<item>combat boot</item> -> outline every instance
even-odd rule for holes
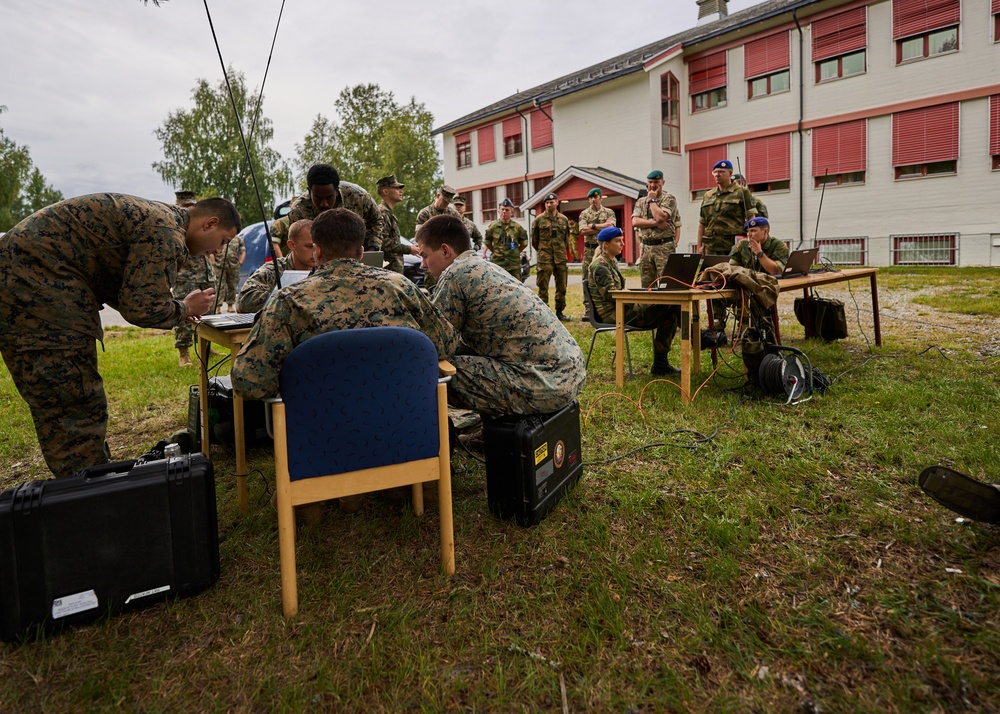
[[[192,363],[189,352],[189,347],[184,346],[178,348],[179,354],[179,366],[183,367],[187,367],[192,366]]]

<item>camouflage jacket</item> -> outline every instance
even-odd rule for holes
[[[531,230],[531,244],[538,251],[539,259],[546,259],[550,257],[556,263],[565,263],[567,250],[576,255],[576,235],[572,233],[575,222],[570,221],[568,217],[558,212],[553,217],[544,212],[535,218]]]
[[[756,211],[756,215],[761,217],[768,218],[768,213],[765,205],[760,199],[755,196],[752,196],[754,205]]]
[[[751,252],[749,240],[741,240],[735,244],[730,254],[729,264],[758,272],[767,272],[762,268],[759,259]],[[761,244],[761,248],[765,255],[777,264],[783,271],[789,256],[789,250],[784,241],[769,235],[767,239]]]
[[[579,217],[579,225],[581,228],[593,224],[602,224],[610,220],[612,225],[616,225],[616,217],[613,210],[602,206],[600,210],[595,210],[589,207],[582,211]],[[589,246],[596,246],[598,243],[596,233],[594,234],[585,236],[585,243]]]
[[[756,215],[754,200],[749,190],[733,181],[725,191],[718,186],[705,193],[700,210],[700,224],[704,226],[704,236],[708,238],[715,237],[743,235],[745,222]]]
[[[491,253],[491,261],[506,269],[520,270],[520,254],[527,248],[528,242],[527,232],[521,225],[512,220],[506,225],[498,220],[489,225],[484,235],[484,244]]]
[[[35,343],[61,343],[61,335],[72,332],[77,340],[81,334],[100,340],[103,336],[99,313],[104,303],[116,309],[131,323],[141,327],[171,328],[187,318],[186,306],[170,294],[180,262],[189,256],[184,239],[190,216],[185,208],[122,194],[106,193],[79,196],[51,205],[26,218],[0,238],[0,325],[17,327],[21,314],[43,320],[52,329],[43,335],[35,334]]]
[[[263,306],[276,284],[275,267],[282,273],[293,268],[290,255],[279,258],[273,262],[266,262],[247,278],[236,299],[235,307],[238,313],[251,313],[259,311]]]
[[[676,234],[676,229],[681,227],[681,217],[678,211],[675,197],[667,192],[662,190],[660,197],[655,202],[670,218],[669,227],[665,230],[654,228],[643,228],[638,230],[639,237],[644,242],[657,240],[665,242],[673,241]],[[653,215],[649,206],[650,200],[647,196],[638,199],[633,210],[633,218],[653,219]]]
[[[450,204],[443,210],[436,208],[432,203],[419,211],[416,217],[415,225],[417,229],[433,217],[446,214],[461,218],[462,216]]]
[[[233,270],[238,270],[241,264],[240,259],[240,255],[245,249],[243,238],[238,235],[233,239],[216,255],[216,271],[220,273]]]
[[[616,261],[609,259],[601,252],[595,254],[589,268],[588,287],[598,320],[605,323],[615,323],[615,300],[611,295],[611,291],[624,289],[625,280],[617,265]]]
[[[280,370],[288,354],[298,345],[313,336],[335,330],[383,326],[402,326],[419,330],[430,338],[442,358],[450,358],[459,344],[456,331],[415,285],[401,274],[364,265],[357,260],[331,260],[315,269],[312,275],[280,291],[267,302],[241,351],[234,361],[231,373],[234,390],[246,399],[261,399],[278,395]]]
[[[403,246],[400,241],[400,235],[398,225],[398,221],[394,214],[393,210],[382,200],[378,205],[382,229],[381,238],[381,249],[388,260],[388,257],[393,255],[402,256],[409,253],[409,249]]]
[[[381,250],[381,221],[378,209],[373,199],[362,187],[352,183],[341,181],[339,185],[339,196],[333,208],[345,208],[355,213],[365,222],[366,227],[365,250]],[[291,209],[287,217],[289,226],[299,220],[306,219],[316,219],[317,213],[307,192],[294,200],[291,205]]]
[[[569,384],[579,385],[585,370],[583,355],[579,346],[554,313],[536,294],[498,265],[485,261],[470,250],[462,253],[441,273],[433,295],[433,302],[460,334],[463,347],[475,354],[490,358],[523,372],[529,389],[546,390],[561,390]]]
[[[473,249],[477,250],[481,250],[483,243],[483,236],[479,229],[473,221],[463,216],[462,219],[470,235],[472,242]]]

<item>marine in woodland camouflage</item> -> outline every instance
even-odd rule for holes
[[[363,220],[366,226],[365,250],[381,250],[381,218],[377,207],[373,199],[362,187],[342,180],[339,185],[339,197],[333,208],[345,208],[353,212]],[[302,219],[315,219],[318,213],[312,203],[308,193],[297,198],[292,202],[290,211],[287,217],[289,226]]]

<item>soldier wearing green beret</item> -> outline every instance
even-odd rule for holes
[[[664,190],[664,179],[662,171],[654,170],[647,175],[647,195],[637,200],[632,217],[633,227],[638,228],[641,242],[640,267],[640,279],[643,287],[650,287],[664,272],[667,260],[680,240],[681,220],[675,197]]]

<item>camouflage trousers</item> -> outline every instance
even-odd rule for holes
[[[18,331],[4,332],[0,337],[0,350],[16,387],[29,406],[39,444],[49,470],[57,477],[74,476],[81,468],[106,463],[110,460],[105,441],[108,417],[107,401],[99,371],[94,338],[81,335],[63,336],[58,345],[32,343],[33,333]]]
[[[658,245],[642,244],[639,263],[641,284],[643,288],[647,288],[659,277],[663,275],[668,257],[675,251],[675,243],[671,241]]]
[[[457,370],[448,385],[448,404],[473,410],[488,416],[498,416],[508,414],[547,414],[560,410],[572,402],[583,388],[586,372],[582,352],[560,368],[550,369],[542,365],[508,364],[491,358],[475,355],[456,355],[450,360]]]
[[[519,259],[516,265],[507,261],[500,261],[491,259],[491,261],[506,270],[511,275],[521,282],[525,281],[522,279],[521,266]]]
[[[178,275],[172,290],[173,298],[183,300],[187,295],[196,290],[203,290],[209,288],[215,288],[215,274],[207,258],[198,258],[190,258],[188,265],[194,264],[190,269],[183,268],[178,271]],[[175,342],[175,348],[192,347],[195,328],[193,323],[185,321],[174,327]],[[214,313],[216,309],[221,303],[217,294],[216,300],[210,312]],[[204,264],[199,263],[204,259]],[[235,291],[233,298],[235,302]]]
[[[734,236],[720,236],[716,237],[704,237],[703,244],[706,255],[729,255],[734,245],[736,240]],[[726,325],[727,305],[727,301],[723,300],[712,300],[713,325],[716,331],[725,331]]]
[[[582,262],[582,273],[583,279],[588,279],[589,273],[589,267],[592,261],[597,248],[598,244],[585,244]],[[586,311],[587,304],[586,295],[584,294],[583,299],[583,304]]]
[[[654,364],[663,365],[668,364],[668,357],[672,342],[678,327],[680,314],[678,306],[660,305],[626,305],[624,309],[624,317],[627,325],[644,329],[654,329],[653,346]]]
[[[554,274],[555,280],[555,312],[562,314],[566,306],[566,292],[568,276],[568,268],[566,262],[558,262],[550,257],[539,255],[536,271],[536,282],[539,298],[548,305],[549,282]]]
[[[216,271],[216,305],[221,307],[224,303],[234,307],[236,302],[239,277],[239,264],[228,266]]]

